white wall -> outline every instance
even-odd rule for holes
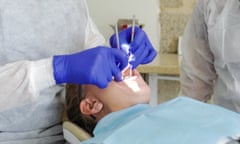
[[[144,29],[148,35],[150,39],[150,40],[157,51],[159,51],[160,45],[160,34],[159,13],[159,9],[160,5],[159,4],[159,0],[86,0],[89,6],[89,8],[90,14],[97,25],[100,31],[105,37],[107,41],[114,31],[113,30],[109,25],[111,24],[115,24],[116,23],[118,19],[127,18],[127,19],[131,19],[133,15],[135,15],[137,20],[138,18],[140,24],[144,24]]]

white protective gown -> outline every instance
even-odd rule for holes
[[[56,86],[53,76],[52,63],[52,55],[73,53],[105,43],[103,36],[98,31],[89,16],[86,0],[0,0],[0,144],[34,144],[63,143],[62,129],[61,124],[63,105],[60,96],[64,86]]]
[[[181,90],[182,94],[204,101],[208,100],[213,93],[215,103],[235,111],[240,112],[240,0],[199,0],[185,31],[183,41],[183,60],[181,68]]]

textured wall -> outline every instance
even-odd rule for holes
[[[162,103],[163,102],[171,99],[177,96],[179,92],[179,90],[180,82],[178,81],[161,80],[160,80],[158,82],[158,103]]]
[[[160,36],[160,52],[163,53],[177,53],[178,37],[178,36],[182,35],[193,9],[195,6],[195,0],[160,0],[160,25],[161,29]],[[173,98],[177,96],[179,92],[180,87],[180,83],[179,81],[175,81],[159,80],[158,83],[158,102],[160,103]]]
[[[160,0],[160,24],[161,30],[160,34],[161,38],[160,39],[160,52],[163,53],[177,53],[177,50],[178,36],[182,35],[185,27],[195,5],[195,0]]]

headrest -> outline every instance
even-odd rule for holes
[[[79,126],[75,124],[70,121],[64,121],[63,124],[63,128],[64,138],[71,144],[78,144],[82,141],[84,141],[92,137],[91,136],[91,135],[83,129],[79,127]]]

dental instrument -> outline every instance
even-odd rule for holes
[[[121,49],[120,48],[120,43],[118,31],[118,26],[116,22],[115,27],[115,32],[116,36],[117,48]]]
[[[123,49],[120,47],[120,42],[119,37],[118,26],[116,22],[115,26],[115,30],[116,38],[117,48],[121,50]],[[127,52],[124,50],[123,48],[124,52]],[[122,71],[125,71],[126,67],[125,69]],[[124,79],[124,77],[121,78]],[[127,65],[127,67],[128,67],[128,66]]]
[[[131,37],[131,41],[132,43],[134,39],[135,29],[135,15],[133,15],[132,22],[132,28]],[[129,60],[132,61],[134,60],[134,55],[129,51],[130,56],[129,54]],[[129,73],[130,71],[129,75],[132,76],[132,66],[130,63],[130,70]]]
[[[132,75],[132,68],[133,68],[131,64],[130,63],[130,62],[135,60],[135,58],[133,54],[131,53],[129,49],[130,49],[130,46],[127,44],[121,44],[120,46],[119,34],[118,30],[118,26],[119,25],[115,24],[115,30],[116,38],[117,48],[119,48],[119,49],[124,51],[128,56],[128,60],[129,64],[128,63],[129,71],[129,75],[127,76],[131,77]],[[133,42],[135,33],[135,25],[136,21],[135,16],[134,14],[132,20],[132,25],[131,38],[131,42]]]
[[[131,41],[132,43],[134,39],[135,27],[135,15],[133,15],[132,22],[132,28],[131,37]]]

